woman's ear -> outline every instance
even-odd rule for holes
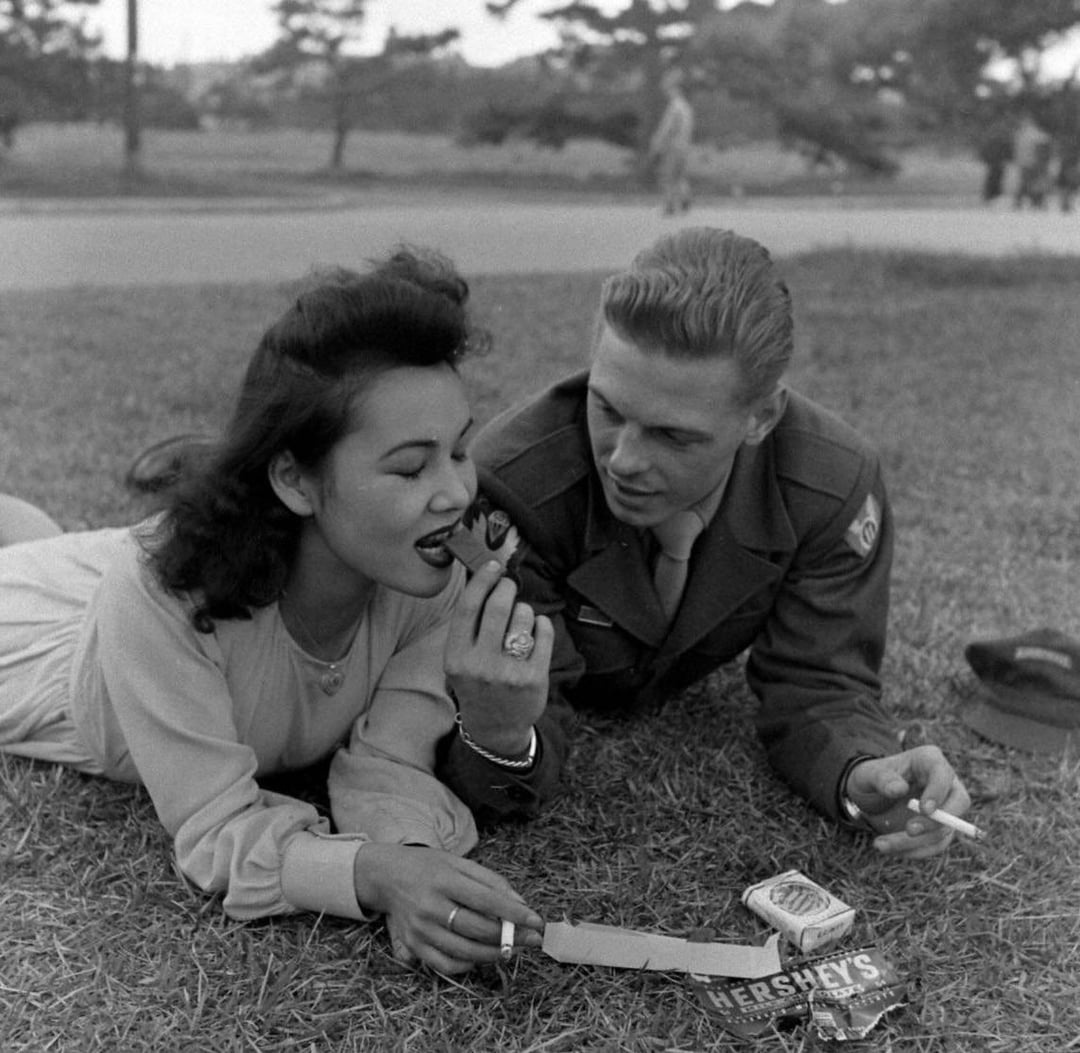
[[[757,404],[749,419],[746,433],[743,441],[748,445],[758,445],[765,439],[782,418],[787,406],[787,389],[782,386],[778,386],[773,392]]]
[[[268,468],[268,476],[270,484],[276,495],[289,510],[300,516],[311,516],[315,510],[310,495],[312,481],[302,470],[291,452],[286,450],[274,455]]]

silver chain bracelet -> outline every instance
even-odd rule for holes
[[[526,770],[532,767],[535,761],[538,745],[538,740],[535,727],[531,728],[531,734],[530,743],[525,757],[521,759],[508,758],[488,750],[472,739],[466,730],[461,720],[460,713],[456,713],[455,718],[458,734],[463,743],[473,751],[488,761],[509,769],[518,770]]]

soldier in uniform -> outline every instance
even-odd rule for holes
[[[474,445],[484,503],[494,523],[508,516],[520,532],[519,596],[556,625],[547,704],[497,708],[473,701],[460,707],[458,729],[443,742],[438,774],[484,819],[532,816],[559,787],[578,707],[623,709],[658,702],[747,651],[746,677],[760,704],[755,724],[772,766],[824,814],[871,829],[880,852],[916,859],[942,852],[953,833],[925,817],[937,806],[960,815],[971,805],[965,787],[939,749],[929,744],[906,750],[879,700],[894,529],[878,459],[865,440],[830,412],[787,388],[782,379],[793,349],[791,299],[765,248],[728,230],[690,227],[664,237],[604,284],[590,370],[568,378],[489,423]],[[910,797],[920,798],[923,816],[907,810]]]
[[[683,77],[680,70],[674,69],[666,72],[661,85],[667,102],[659,123],[650,139],[648,157],[657,167],[657,175],[664,213],[668,215],[689,210],[692,200],[688,171],[694,128],[694,114],[692,106],[683,91]]]

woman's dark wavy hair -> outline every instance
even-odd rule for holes
[[[332,448],[356,426],[356,399],[379,374],[398,367],[457,365],[466,352],[488,342],[487,334],[472,327],[467,310],[468,286],[447,259],[434,252],[402,246],[364,275],[340,268],[321,272],[262,338],[248,366],[231,419],[221,443],[202,467],[178,485],[155,532],[144,540],[150,566],[163,586],[172,593],[191,593],[196,602],[192,620],[199,631],[210,632],[216,619],[249,618],[252,610],[279,599],[298,546],[302,520],[281,502],[270,485],[269,469],[274,456],[289,450],[302,468],[317,474]]]

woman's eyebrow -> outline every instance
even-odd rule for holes
[[[406,440],[398,444],[383,452],[381,458],[386,458],[405,450],[418,449],[430,449],[438,446],[438,442],[435,438],[423,439],[418,438]]]
[[[440,441],[434,437],[420,438],[407,439],[387,450],[381,455],[380,459],[386,458],[404,450],[415,449],[433,449],[438,447]],[[474,423],[474,418],[470,417],[459,433],[457,441],[461,441],[472,427]]]

